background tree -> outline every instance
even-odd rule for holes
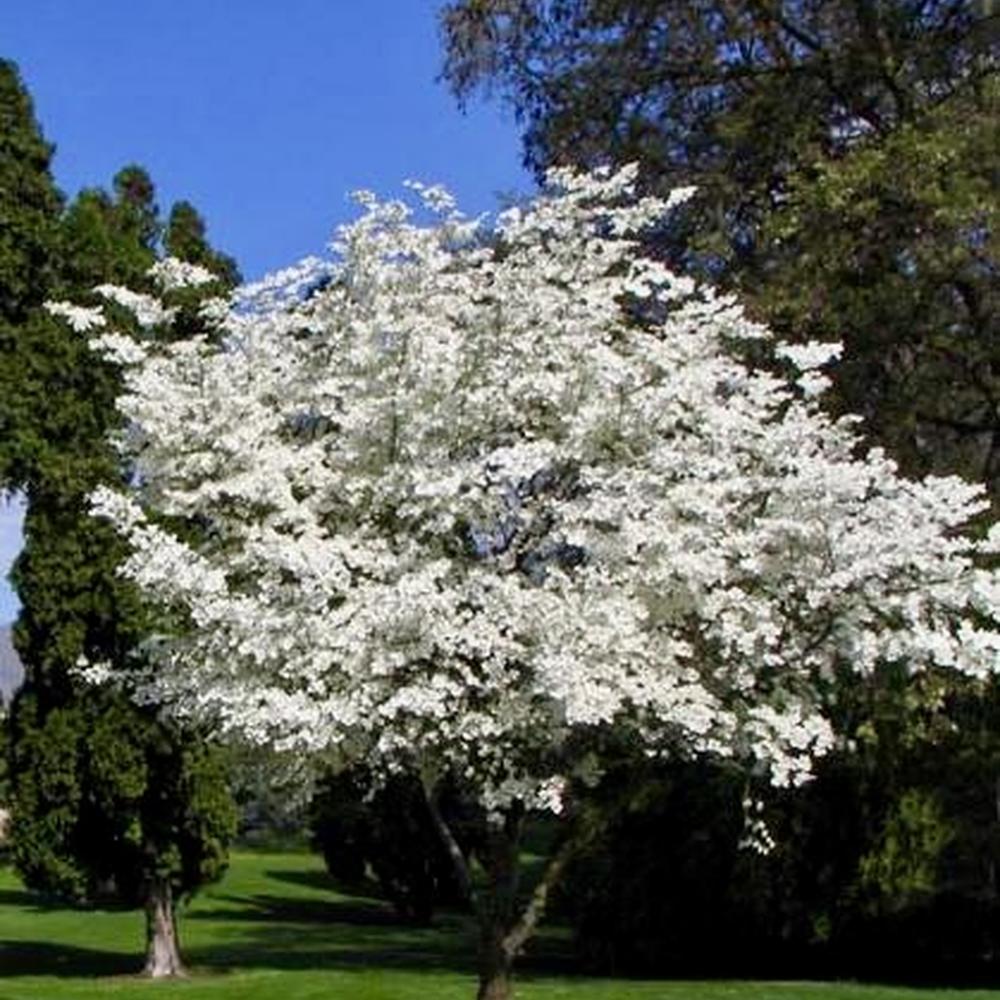
[[[372,872],[379,892],[389,900],[402,920],[429,925],[436,907],[465,903],[450,856],[438,833],[419,778],[411,774],[399,774],[380,784],[366,767],[360,766],[327,773],[318,781],[308,814],[312,846],[322,854],[329,874],[350,887],[366,887]],[[438,806],[453,832],[464,857],[469,859],[474,845],[482,842],[483,815],[452,788],[442,792]]]
[[[240,274],[235,259],[212,248],[207,240],[205,223],[193,205],[184,200],[174,203],[170,211],[163,238],[163,248],[165,253],[176,258],[205,268],[218,276],[225,286],[232,288],[240,283]]]
[[[32,103],[14,63],[0,59],[0,161],[3,165],[4,182],[0,190],[0,317],[4,338],[12,337],[11,325],[24,320],[30,310],[43,303],[53,276],[54,256],[62,199],[51,178],[50,165],[53,149],[45,140],[35,123]]]
[[[457,0],[442,9],[446,78],[461,100],[482,89],[507,99],[525,127],[525,160],[539,175],[550,165],[638,162],[647,191],[694,183],[699,193],[649,240],[661,258],[737,290],[755,313],[786,337],[842,341],[844,347],[827,405],[836,413],[858,413],[868,438],[886,446],[907,473],[954,472],[985,483],[998,502],[1000,316],[998,40],[997,5],[959,0],[868,0],[663,3],[644,0]],[[821,925],[842,943],[851,935],[858,947],[877,938],[873,913],[896,925],[912,906],[942,932],[922,954],[944,956],[945,928],[974,923],[994,897],[990,872],[997,865],[994,750],[986,751],[979,726],[944,739],[944,728],[922,726],[917,691],[871,678],[863,702],[877,712],[866,719],[856,705],[843,718],[858,731],[860,753],[851,764],[839,759],[805,796],[785,802],[784,829],[796,829],[815,854],[796,856],[778,879],[784,893],[773,901],[801,941]],[[952,839],[941,847],[934,891],[893,895],[894,905],[874,904],[861,870],[886,846],[885,831],[917,800],[938,803]],[[986,687],[978,711],[970,710],[971,690],[933,694],[939,706],[965,719],[991,716],[994,693]],[[954,795],[947,774],[962,773],[969,782],[974,758],[982,765],[968,798]],[[865,814],[848,833],[841,823],[844,801],[865,802]],[[967,855],[960,878],[952,861],[960,843]],[[840,843],[822,835],[823,826],[845,833]],[[898,728],[909,717],[914,730],[903,739]]]
[[[839,746],[817,764],[813,780],[801,788],[767,792],[751,784],[762,803],[748,818],[766,821],[773,843],[763,855],[747,846],[747,774],[717,763],[665,764],[626,755],[588,797],[607,819],[597,835],[573,860],[558,904],[572,927],[579,957],[592,970],[615,974],[851,977],[975,984],[995,977],[997,916],[996,695],[995,682],[986,685],[926,674],[920,683],[938,691],[939,705],[895,669],[875,684],[846,685],[836,712],[840,731],[856,733],[853,747]]]
[[[52,180],[50,166],[53,149],[44,139],[35,121],[31,100],[13,63],[3,60],[0,65],[0,166],[4,183],[0,184],[0,336],[4,359],[10,358],[17,349],[20,338],[18,327],[43,304],[53,283],[62,199]],[[15,415],[10,412],[15,398],[18,373],[15,364],[0,365],[0,392],[6,404],[0,414],[0,438],[4,443],[7,464],[18,462],[16,454],[11,454]]]
[[[837,335],[846,345],[838,380],[840,405],[865,415],[868,432],[913,472],[955,472],[986,483],[995,496],[1000,488],[1000,426],[997,422],[1000,276],[1000,180],[993,166],[1000,151],[1000,76],[964,86],[882,137],[865,137],[839,158],[817,156],[788,174],[786,200],[775,208],[762,227],[762,242],[775,248],[758,288],[757,302],[779,328],[796,328],[808,335]]]
[[[90,900],[109,893],[147,909],[147,972],[156,976],[180,971],[173,900],[221,873],[235,820],[220,762],[206,743],[136,708],[123,697],[90,690],[73,675],[80,658],[125,664],[152,624],[130,588],[117,579],[115,569],[125,549],[114,535],[87,515],[87,496],[99,483],[124,482],[128,476],[108,437],[119,424],[114,402],[121,385],[114,368],[91,355],[85,340],[42,310],[42,301],[66,295],[87,296],[94,285],[111,280],[140,284],[156,256],[162,229],[149,175],[134,165],[116,174],[112,195],[96,189],[82,192],[64,214],[49,171],[49,155],[22,85],[10,63],[0,66],[6,125],[0,145],[0,190],[18,197],[1,211],[15,213],[14,226],[3,225],[13,290],[21,289],[4,318],[0,385],[0,484],[26,494],[25,543],[12,577],[22,605],[14,636],[27,676],[11,712],[10,758],[13,859],[28,884]],[[21,223],[16,212],[35,212]]]
[[[1000,20],[988,5],[959,0],[821,0],[661,2],[657,0],[461,0],[444,6],[445,77],[462,100],[480,88],[501,93],[525,125],[525,161],[540,174],[551,165],[637,162],[650,191],[695,183],[698,193],[654,240],[670,262],[734,288],[782,335],[843,340],[845,357],[834,374],[841,410],[864,416],[867,428],[912,472],[947,469],[985,480],[992,490],[1000,489],[997,473],[998,268],[997,79]]]

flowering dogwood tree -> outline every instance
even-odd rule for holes
[[[613,730],[655,754],[710,754],[746,758],[778,784],[801,782],[834,737],[822,713],[824,690],[840,669],[868,673],[883,659],[984,675],[998,666],[1000,587],[988,559],[1000,550],[1000,531],[974,542],[961,529],[983,505],[979,489],[955,479],[904,480],[877,449],[863,455],[849,420],[831,421],[816,404],[835,346],[777,344],[735,304],[641,256],[635,234],[661,221],[671,203],[631,197],[632,171],[582,177],[556,172],[547,193],[484,227],[459,215],[445,192],[416,185],[417,208],[361,195],[362,217],[341,231],[332,266],[303,266],[205,311],[203,337],[170,343],[125,339],[97,311],[63,310],[128,369],[123,408],[137,470],[137,494],[101,492],[94,504],[133,544],[127,573],[171,614],[176,630],[164,638],[138,694],[266,744],[365,760],[381,774],[407,768],[422,776],[430,798],[445,775],[474,788],[492,819],[481,897],[481,998],[507,997],[511,962],[537,921],[560,855],[525,906],[516,903],[517,835],[526,809],[562,810],[569,781],[599,774],[604,737]],[[201,277],[195,270],[161,268],[164,302],[104,289],[148,325],[169,323],[172,289]],[[769,351],[787,368],[785,380],[743,359]],[[471,888],[463,857],[453,850],[462,880]]]

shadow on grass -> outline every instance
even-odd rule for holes
[[[0,978],[20,976],[99,977],[137,975],[142,969],[142,957],[133,952],[105,951],[39,941],[0,941]]]
[[[214,909],[198,908],[185,917],[191,922],[218,921],[233,929],[228,941],[186,950],[191,966],[220,971],[232,968],[264,968],[285,970],[371,968],[450,971],[471,975],[475,972],[477,932],[471,915],[453,910],[438,911],[431,926],[419,926],[401,920],[390,905],[381,901],[335,894],[335,884],[324,872],[284,870],[266,873],[270,880],[330,893],[326,898],[276,894],[230,895],[215,894],[213,898],[224,905]],[[577,968],[567,942],[546,929],[528,945],[527,953],[518,963],[518,975],[565,975]]]
[[[329,892],[328,898],[258,894],[243,896],[215,894],[212,899],[223,905],[212,909],[198,907],[184,917],[193,924],[205,921],[228,925],[227,940],[212,945],[186,949],[190,965],[220,971],[226,968],[317,969],[334,967],[435,968],[469,972],[474,965],[469,920],[457,914],[444,914],[430,927],[419,927],[402,921],[388,904],[375,900],[334,896],[332,883],[319,872],[279,872],[268,876],[285,882],[321,888]]]
[[[383,970],[453,972],[473,976],[476,970],[476,936],[470,922],[462,921],[447,927],[440,927],[433,930],[354,926],[342,924],[311,926],[260,927],[234,941],[185,950],[191,968],[217,972],[248,968],[287,971],[335,969],[344,970],[377,968]],[[518,978],[541,978],[570,975],[579,971],[561,942],[551,942],[542,938],[528,946],[527,952],[517,963]]]
[[[9,906],[21,908],[27,908],[37,911],[46,911],[64,908],[66,904],[55,899],[25,890],[0,890],[0,906]]]
[[[307,870],[299,870],[280,869],[276,870],[269,870],[264,873],[267,878],[271,880],[315,890],[327,892],[350,892],[342,883],[337,881],[324,870],[311,869]],[[370,886],[374,888],[374,881]]]
[[[197,974],[222,974],[239,969],[264,969],[288,971],[374,968],[403,971],[448,971],[468,975],[475,974],[476,931],[470,915],[452,911],[441,911],[430,928],[402,922],[387,903],[362,897],[346,897],[334,891],[334,884],[322,871],[268,871],[270,886],[288,885],[289,893],[229,894],[214,892],[181,914],[181,945],[185,963]],[[16,976],[100,977],[138,975],[143,957],[134,950],[122,952],[39,941],[0,941],[0,979]],[[543,937],[529,947],[527,956],[518,963],[518,975],[564,975],[572,969],[563,943]],[[27,891],[2,890],[0,904],[38,911],[66,910],[65,904]],[[295,887],[313,891],[297,896]]]
[[[209,920],[235,923],[302,924],[335,924],[342,923],[363,926],[404,926],[387,905],[360,899],[315,899],[264,894],[245,896],[214,894],[212,899],[228,905],[210,909],[204,906],[185,914],[185,920]]]
[[[65,897],[50,893],[21,889],[0,889],[0,907],[10,906],[29,910],[35,913],[47,913],[67,910],[82,913],[100,912],[105,913],[119,913],[135,909],[136,907],[120,901],[106,899],[88,903],[75,903]]]

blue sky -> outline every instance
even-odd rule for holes
[[[354,214],[346,194],[360,186],[393,195],[407,178],[446,184],[469,214],[495,209],[498,195],[528,192],[533,184],[521,166],[516,123],[495,104],[472,106],[463,114],[438,78],[441,58],[436,22],[437,0],[240,0],[172,0],[167,5],[120,0],[4,0],[0,5],[0,56],[18,62],[47,138],[58,146],[54,166],[57,182],[70,197],[84,186],[106,185],[121,165],[137,161],[151,172],[162,208],[179,199],[191,200],[205,216],[213,243],[236,257],[247,279],[324,249],[336,225]],[[0,573],[17,549],[16,513],[0,504]],[[16,608],[10,590],[0,587],[0,623],[11,620]]]

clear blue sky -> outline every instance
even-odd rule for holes
[[[247,279],[323,250],[337,224],[353,215],[345,195],[359,186],[394,195],[406,178],[445,183],[469,214],[496,208],[496,195],[529,191],[532,182],[521,167],[516,124],[495,105],[476,105],[463,114],[438,78],[441,58],[434,0],[172,0],[168,4],[115,0],[0,0],[0,56],[18,62],[47,138],[58,146],[54,165],[57,182],[70,197],[83,186],[106,185],[122,164],[138,162],[151,172],[162,208],[179,199],[191,200],[205,216],[213,243],[236,257]],[[0,504],[0,574],[17,547],[15,517]],[[10,591],[0,586],[0,623],[10,620],[15,608]]]

